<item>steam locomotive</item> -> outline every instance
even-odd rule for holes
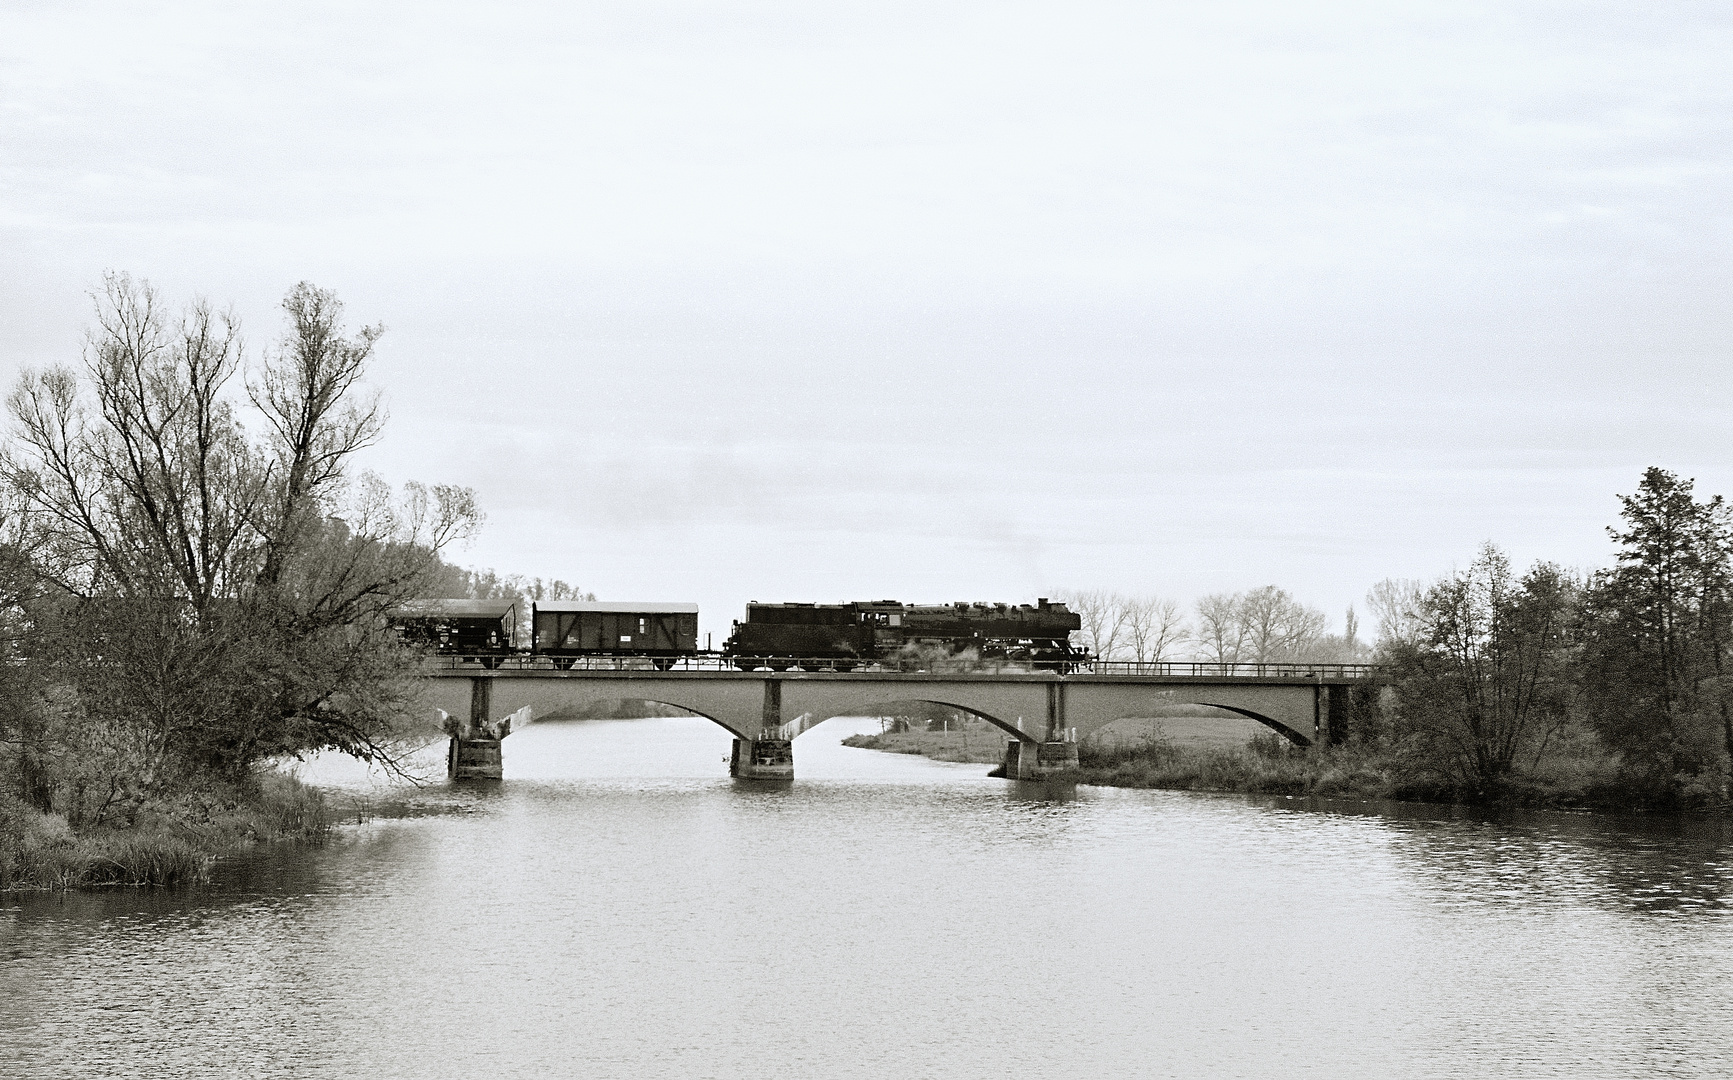
[[[932,660],[965,658],[1065,671],[1088,657],[1070,647],[1069,634],[1081,626],[1079,615],[1044,598],[1035,605],[980,604],[906,605],[892,600],[835,604],[751,602],[742,621],[736,621],[719,654],[697,649],[697,605],[580,601],[535,601],[522,620],[515,600],[418,600],[399,607],[392,624],[403,639],[440,654],[474,659],[490,669],[512,656],[547,657],[555,667],[570,668],[579,657],[626,657],[644,659],[664,671],[683,658],[713,656],[744,671],[765,667],[780,671],[795,665],[849,671],[866,662],[916,668]]]
[[[783,671],[797,660],[819,660],[842,672],[868,661],[914,667],[928,660],[964,657],[1049,668],[1066,668],[1084,658],[1069,645],[1069,633],[1081,627],[1080,616],[1042,597],[1036,605],[974,604],[966,602],[929,606],[880,601],[826,605],[806,603],[748,604],[745,621],[736,621],[721,653],[743,670],[764,666]]]

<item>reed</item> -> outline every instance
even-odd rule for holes
[[[279,840],[318,843],[329,837],[333,822],[324,796],[291,776],[273,771],[260,774],[244,786],[191,793],[137,814],[125,825],[72,830],[63,816],[39,811],[12,797],[0,794],[0,892],[127,885],[164,887],[207,883],[217,858],[255,843]]]

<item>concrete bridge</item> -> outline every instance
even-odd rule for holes
[[[1161,665],[1152,673],[1107,670],[1081,674],[980,671],[910,671],[798,672],[605,668],[504,667],[492,670],[451,662],[430,672],[424,700],[475,730],[528,707],[531,717],[557,717],[596,702],[638,699],[679,707],[711,720],[735,735],[731,773],[745,778],[793,778],[792,740],[802,731],[833,716],[885,715],[897,704],[930,703],[976,715],[1007,733],[1006,776],[1019,779],[1035,778],[1077,767],[1077,744],[1118,718],[1147,716],[1160,706],[1190,704],[1214,706],[1258,721],[1301,747],[1340,741],[1346,726],[1348,688],[1367,671],[1359,665],[1224,665],[1215,673],[1170,674],[1175,665]],[[476,758],[472,775],[500,775],[497,745]],[[454,776],[466,757],[455,735],[452,756]]]

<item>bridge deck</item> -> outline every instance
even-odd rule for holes
[[[1094,662],[1067,674],[1015,666],[985,667],[977,663],[934,663],[917,670],[864,663],[838,671],[830,660],[793,660],[780,669],[739,670],[732,659],[716,656],[669,658],[659,661],[644,657],[574,657],[520,656],[474,657],[440,656],[432,659],[429,674],[437,677],[526,676],[542,678],[631,677],[764,680],[797,678],[848,681],[986,681],[990,682],[1119,681],[1157,683],[1222,682],[1336,684],[1352,683],[1377,673],[1377,664],[1228,664],[1205,662]]]

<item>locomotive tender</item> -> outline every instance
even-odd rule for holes
[[[637,658],[665,671],[681,659],[708,656],[745,671],[765,667],[780,671],[796,665],[846,671],[870,662],[917,668],[927,661],[962,658],[1064,671],[1089,658],[1069,645],[1069,637],[1082,623],[1065,605],[1042,598],[1034,605],[983,604],[907,605],[891,600],[835,604],[750,602],[744,621],[737,621],[719,654],[697,649],[697,604],[572,601],[531,602],[527,619],[520,621],[517,602],[445,599],[413,601],[398,609],[392,625],[405,640],[444,655],[465,657],[493,669],[507,656],[547,657],[555,667],[568,668],[583,657]]]

